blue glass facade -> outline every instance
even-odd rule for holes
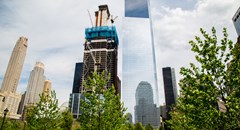
[[[155,56],[153,39],[153,35],[151,23],[151,17],[146,17],[134,15],[129,17],[129,13],[127,9],[130,5],[134,5],[135,0],[125,0],[125,16],[123,22],[123,41],[122,43],[123,47],[122,51],[123,55],[122,63],[122,100],[124,103],[124,105],[127,109],[127,113],[131,113],[134,118],[134,107],[136,104],[135,97],[134,97],[137,87],[141,81],[145,81],[152,85],[153,93],[153,98],[154,104],[159,105],[158,98],[158,93],[157,76]],[[145,0],[145,3],[143,7],[148,6],[148,1]],[[144,11],[150,15],[147,16],[151,16],[147,9]],[[144,2],[140,0],[139,2]],[[138,9],[142,7],[138,7]]]
[[[145,18],[149,18],[148,2],[148,0],[125,0],[125,17],[134,17]]]

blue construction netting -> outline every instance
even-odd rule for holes
[[[91,41],[92,40],[98,38],[104,38],[112,40],[114,40],[117,45],[119,44],[118,37],[115,26],[97,26],[99,27],[86,28],[85,31],[85,37],[86,39]]]

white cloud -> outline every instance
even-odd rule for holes
[[[214,0],[199,0],[195,5],[193,10],[185,10],[181,8],[173,8],[166,6],[153,7],[152,11],[153,19],[154,23],[153,23],[155,34],[155,40],[157,56],[158,66],[158,76],[160,84],[160,95],[163,94],[164,88],[163,90],[162,72],[162,68],[168,66],[175,68],[176,78],[177,76],[177,82],[181,77],[179,73],[180,67],[189,67],[189,62],[195,62],[194,58],[194,54],[190,50],[190,46],[187,41],[194,40],[195,35],[201,36],[199,29],[203,28],[209,32],[214,25],[217,30],[220,37],[223,27],[227,27],[229,34],[229,38],[236,42],[236,33],[231,20],[236,10],[233,0],[226,1]]]

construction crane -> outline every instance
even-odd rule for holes
[[[119,16],[115,16],[114,19],[112,14],[111,16],[111,23],[113,24],[117,18]]]
[[[100,60],[101,62],[101,57],[99,57],[99,62],[96,61],[96,58],[91,50],[89,43],[89,42],[86,41],[85,43],[87,48],[89,51],[92,58],[94,62],[94,72],[97,71],[97,67],[101,65]]]
[[[88,9],[88,13],[91,23],[91,24],[93,28],[93,23],[90,12],[89,11]]]

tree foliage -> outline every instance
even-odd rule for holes
[[[144,128],[140,122],[139,122],[135,124],[135,126],[134,130],[144,130]]]
[[[70,111],[66,110],[62,112],[61,115],[61,121],[60,125],[59,125],[61,129],[66,130],[71,130],[73,122],[73,117]]]
[[[185,67],[181,68],[180,73],[183,77],[180,81],[179,85],[181,89],[181,94],[177,101],[176,107],[172,109],[171,115],[172,119],[168,122],[172,129],[209,129],[207,130],[215,129],[240,129],[240,83],[240,48],[239,44],[233,45],[232,41],[228,39],[226,28],[223,29],[223,37],[221,40],[217,40],[216,31],[214,27],[212,29],[212,34],[210,35],[205,31],[201,28],[200,30],[203,36],[201,38],[197,36],[195,37],[195,41],[190,41],[191,49],[195,54],[195,58],[198,64],[196,65],[190,62],[190,68]]]
[[[66,111],[62,112],[59,111],[58,104],[58,100],[56,99],[56,95],[55,91],[51,91],[51,94],[47,94],[47,95],[43,93],[40,96],[40,101],[34,105],[30,105],[27,109],[26,118],[27,124],[27,128],[31,130],[59,130],[64,129],[62,130],[67,130],[71,129],[73,118],[70,112]]]
[[[31,129],[36,130],[40,129],[44,130],[48,129],[49,130],[55,130],[57,127],[57,125],[60,120],[59,110],[58,105],[58,101],[56,98],[56,94],[53,90],[51,93],[51,95],[44,95],[44,93],[43,92],[40,96],[40,101],[35,105],[33,105],[28,108],[27,109],[27,114],[26,119],[28,128]]]
[[[133,126],[135,125],[128,122],[124,122],[126,123],[122,124],[121,128],[118,130],[134,130],[135,127]]]
[[[8,117],[7,115],[4,121],[3,128],[1,129],[6,130],[17,130],[25,128],[24,127],[24,122],[17,120],[12,120],[8,118]],[[0,119],[0,125],[2,125],[3,118],[1,116]]]
[[[84,94],[84,98],[81,99],[81,103],[80,108],[82,113],[79,120],[80,121],[80,125],[82,130],[97,129],[102,130],[106,129],[117,130],[121,128],[123,123],[126,122],[126,118],[123,114],[125,110],[122,103],[121,103],[119,95],[116,95],[115,92],[114,85],[110,88],[106,88],[107,83],[110,77],[109,75],[107,76],[103,71],[101,74],[97,74],[95,71],[92,76],[92,77],[87,78],[89,79],[85,82],[84,81],[84,86],[86,90],[83,94]]]
[[[145,130],[153,130],[153,126],[152,128],[151,124],[147,124],[145,127]]]

